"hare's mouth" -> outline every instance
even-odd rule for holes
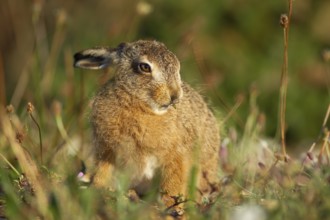
[[[160,108],[161,109],[167,110],[172,104],[172,103],[169,104],[161,105]]]
[[[173,104],[171,103],[167,104],[163,104],[163,105],[153,102],[155,103],[149,103],[150,106],[153,112],[157,115],[161,115],[165,114],[168,110]]]
[[[159,106],[158,108],[153,108],[154,113],[158,115],[162,115],[166,113],[171,105],[161,105],[163,106]]]
[[[179,102],[179,99],[175,97],[171,97],[171,99],[166,102],[159,101],[153,100],[155,99],[150,100],[148,104],[149,106],[155,114],[160,115],[162,115],[166,113],[169,109],[176,108],[176,106]]]

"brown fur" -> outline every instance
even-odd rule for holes
[[[215,118],[200,95],[180,79],[180,65],[175,55],[171,52],[161,43],[154,41],[140,41],[123,44],[114,49],[100,48],[91,49],[80,52],[75,55],[75,66],[83,68],[97,69],[110,65],[116,66],[116,73],[114,78],[104,85],[94,98],[91,117],[96,153],[96,166],[93,184],[102,187],[109,187],[113,179],[111,175],[115,172],[124,172],[129,174],[132,187],[138,188],[139,184],[152,178],[154,170],[159,170],[161,175],[161,191],[164,192],[163,200],[166,206],[172,206],[175,202],[173,197],[186,194],[187,182],[193,165],[197,165],[199,172],[199,179],[197,185],[198,190],[206,194],[211,193],[213,184],[218,184],[218,153],[220,142],[218,125]],[[141,62],[150,64],[152,70],[151,73],[140,71],[137,66]]]

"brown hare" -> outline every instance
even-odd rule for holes
[[[90,119],[92,124],[96,166],[92,179],[93,185],[101,187],[110,187],[115,172],[127,172],[131,182],[131,187],[138,190],[144,184],[152,179],[156,172],[160,175],[160,189],[162,193],[162,199],[167,207],[173,207],[177,214],[183,213],[181,205],[175,205],[177,196],[186,194],[187,183],[193,166],[197,167],[198,171],[196,189],[203,195],[208,195],[216,191],[218,182],[218,154],[220,142],[219,130],[216,119],[200,95],[180,78],[180,64],[176,56],[161,43],[156,41],[139,40],[131,43],[123,43],[115,48],[96,47],[79,52],[74,55],[74,67],[89,69],[101,69],[110,66],[116,67],[114,77],[105,84],[94,97]]]

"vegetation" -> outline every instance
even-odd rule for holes
[[[5,0],[0,3],[1,50],[0,59],[0,218],[16,219],[155,219],[168,217],[166,208],[158,201],[156,184],[147,196],[141,200],[130,194],[124,177],[120,177],[118,190],[114,192],[86,187],[81,181],[84,172],[92,165],[90,131],[88,122],[89,100],[99,85],[111,77],[111,70],[98,74],[72,69],[72,54],[76,51],[96,45],[116,45],[122,41],[130,41],[140,38],[155,38],[166,43],[179,57],[182,63],[182,78],[203,89],[205,96],[210,97],[213,107],[217,111],[223,132],[219,159],[222,167],[221,180],[221,193],[214,205],[205,200],[201,205],[190,199],[186,202],[186,215],[191,219],[248,219],[251,214],[253,219],[326,219],[330,217],[330,197],[329,100],[330,53],[325,46],[330,45],[329,20],[330,5],[328,1],[261,1],[211,1],[207,3],[201,0],[189,1],[119,1],[47,1]]]

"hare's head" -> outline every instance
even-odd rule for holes
[[[174,54],[166,48],[164,44],[156,41],[147,41],[142,40],[130,43],[123,43],[115,48],[105,48],[101,47],[84,50],[75,54],[75,67],[90,69],[101,69],[109,66],[113,66],[117,69],[114,80],[115,84],[126,90],[131,95],[144,103],[156,114],[162,114],[166,113],[169,107],[179,101],[182,95],[181,81],[180,76],[180,63]]]

